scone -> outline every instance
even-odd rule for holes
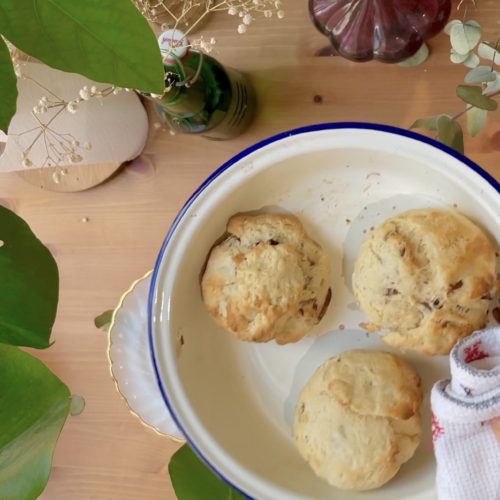
[[[420,441],[421,426],[420,409],[422,394],[420,378],[410,365],[393,354],[374,350],[351,350],[326,361],[315,373],[302,390],[295,410],[294,437],[299,451],[317,475],[325,479],[335,487],[348,490],[365,490],[378,488],[395,476],[401,465],[412,457]]]
[[[228,221],[226,238],[211,250],[201,282],[202,297],[210,314],[218,324],[243,341],[266,342],[274,339],[280,344],[298,341],[310,331],[322,318],[328,306],[331,297],[330,282],[330,264],[320,245],[308,237],[300,221],[292,215],[263,214],[259,215],[235,215]]]
[[[370,331],[382,330],[386,334],[382,338],[386,343],[403,348],[413,349],[429,355],[447,354],[458,340],[485,326],[492,294],[496,287],[495,264],[495,250],[489,239],[478,227],[465,217],[456,212],[440,209],[422,209],[405,212],[389,219],[373,230],[369,238],[362,244],[359,256],[355,264],[352,282],[355,296],[361,308],[368,316],[370,323],[363,325]]]

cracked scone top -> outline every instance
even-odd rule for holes
[[[208,311],[218,324],[243,341],[266,342],[274,339],[280,344],[299,341],[322,319],[330,300],[330,265],[321,247],[307,236],[300,221],[292,215],[263,214],[259,215],[235,215],[228,221],[226,238],[211,250],[201,282],[202,296]]]
[[[420,378],[411,366],[393,354],[375,350],[351,350],[328,360],[320,366],[302,390],[295,409],[294,438],[299,451],[318,476],[324,478],[335,487],[348,490],[366,490],[378,488],[395,476],[401,465],[412,457],[420,441],[421,426],[420,407],[423,398]]]
[[[398,347],[414,349],[425,354],[447,354],[458,340],[485,326],[487,319],[487,313],[496,284],[495,267],[495,250],[489,239],[478,227],[465,217],[456,212],[442,209],[422,209],[408,211],[391,218],[375,229],[362,245],[355,267],[352,281],[355,297],[371,323],[364,325],[369,331],[389,332],[381,338],[387,343]]]

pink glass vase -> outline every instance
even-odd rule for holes
[[[354,61],[367,61],[373,59],[393,63],[402,61],[416,53],[425,40],[439,33],[447,22],[451,8],[451,0],[309,0],[310,14],[318,30],[330,38],[332,46],[341,56]]]

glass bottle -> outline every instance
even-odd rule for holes
[[[156,110],[162,120],[175,130],[185,133],[200,134],[209,139],[220,140],[228,139],[238,136],[248,128],[255,114],[255,95],[252,87],[244,75],[234,70],[224,67],[212,57],[190,48],[184,34],[178,30],[167,30],[159,36],[160,47],[164,56],[166,91],[162,96],[152,96],[155,103]]]

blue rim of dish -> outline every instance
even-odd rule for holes
[[[164,401],[173,419],[185,437],[188,444],[208,467],[220,478],[246,498],[253,498],[233,484],[206,459],[187,433],[172,408],[160,376],[153,345],[152,320],[153,301],[159,269],[169,242],[188,209],[209,184],[231,167],[242,159],[259,150],[273,143],[292,136],[318,131],[342,129],[356,129],[380,131],[406,137],[415,140],[428,144],[452,156],[473,170],[500,193],[500,183],[478,165],[463,155],[449,147],[435,140],[412,131],[386,125],[358,122],[339,122],[318,124],[302,127],[278,134],[263,140],[247,148],[229,160],[216,170],[200,185],[183,206],[171,226],[160,250],[154,269],[151,281],[148,302],[148,336],[151,356],[158,385]]]

